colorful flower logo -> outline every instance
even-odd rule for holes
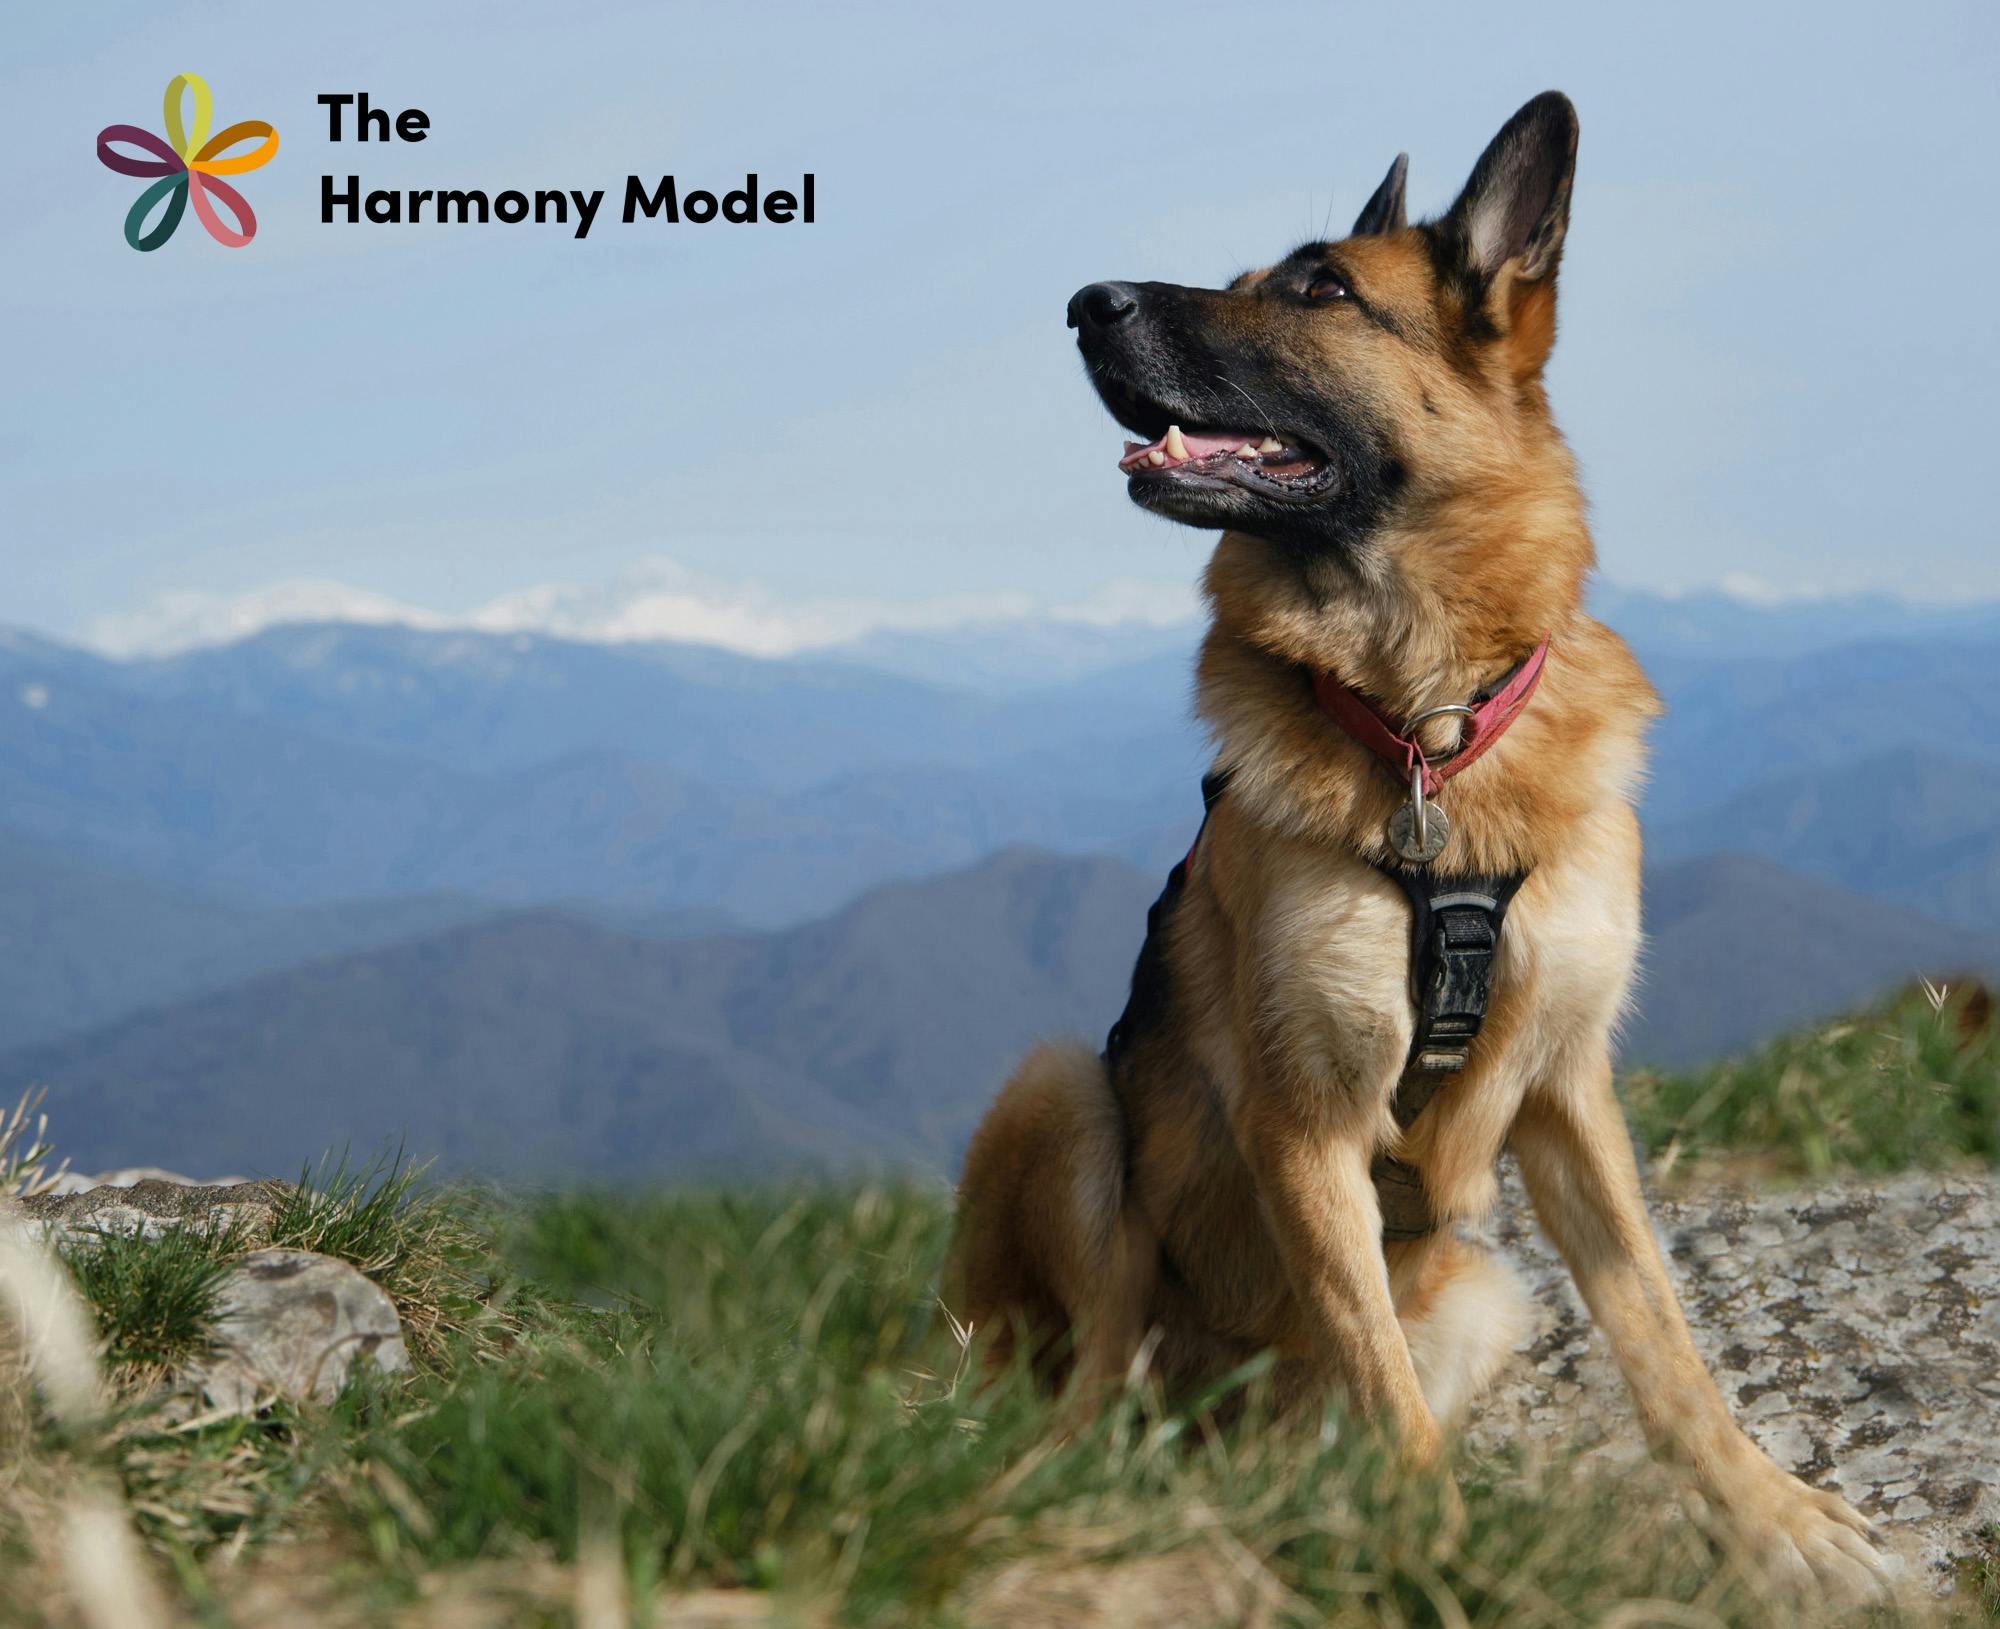
[[[167,85],[164,102],[167,142],[132,124],[108,125],[97,137],[97,157],[108,168],[123,175],[159,178],[141,194],[126,216],[123,233],[131,248],[144,252],[156,249],[173,237],[191,197],[197,217],[217,243],[233,248],[246,246],[256,235],[256,220],[248,202],[220,176],[245,174],[268,163],[278,151],[278,136],[270,122],[244,120],[209,138],[213,104],[207,82],[196,74],[177,74]],[[183,126],[183,97],[191,91],[194,104],[192,133]],[[146,217],[163,198],[169,200],[160,222],[145,232]],[[236,157],[220,156],[234,147],[261,137],[256,147]],[[219,200],[235,218],[235,229],[226,226],[215,206]],[[135,157],[114,150],[113,142],[141,149],[148,157]]]

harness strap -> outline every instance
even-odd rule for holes
[[[1126,1007],[1108,1033],[1102,1054],[1108,1066],[1115,1068],[1128,1048],[1134,1029],[1143,1023],[1150,1009],[1166,1001],[1163,930],[1184,892],[1187,874],[1212,812],[1230,782],[1231,771],[1217,768],[1204,776],[1201,785],[1203,819],[1185,857],[1171,869],[1162,892],[1147,911],[1146,932],[1131,981]]]
[[[1445,1082],[1464,1069],[1489,1007],[1492,969],[1506,912],[1528,873],[1434,877],[1427,868],[1376,867],[1402,887],[1411,907],[1410,987],[1415,1016],[1412,1044],[1391,1107],[1398,1127],[1407,1132]],[[1385,1240],[1407,1240],[1425,1237],[1439,1227],[1424,1195],[1419,1172],[1408,1164],[1385,1154],[1378,1156],[1371,1170],[1383,1214]]]
[[[1442,1085],[1464,1068],[1489,1006],[1492,967],[1507,909],[1528,874],[1433,876],[1427,868],[1376,866],[1405,892],[1411,908],[1410,995],[1416,1012],[1412,1043],[1391,1107],[1398,1127],[1408,1131]],[[1229,784],[1228,770],[1207,774],[1202,783],[1204,819],[1186,856],[1172,868],[1163,891],[1147,913],[1147,936],[1139,954],[1126,1007],[1107,1035],[1103,1056],[1114,1077],[1136,1034],[1168,1001],[1164,931],[1184,892],[1189,868],[1213,811]],[[1384,1240],[1401,1241],[1423,1238],[1439,1228],[1424,1193],[1420,1173],[1410,1164],[1382,1154],[1371,1169],[1382,1214]]]

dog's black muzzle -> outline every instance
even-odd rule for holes
[[[1099,282],[1088,285],[1071,297],[1067,309],[1068,327],[1079,331],[1079,343],[1086,343],[1087,334],[1110,329],[1132,318],[1138,312],[1140,300],[1137,290],[1131,285],[1120,282]]]
[[[1071,297],[1067,309],[1068,326],[1076,332],[1078,347],[1103,402],[1125,428],[1150,440],[1162,434],[1170,422],[1189,424],[1211,420],[1227,405],[1216,401],[1212,389],[1189,388],[1191,382],[1213,380],[1220,367],[1199,338],[1198,313],[1188,309],[1193,291],[1171,284],[1106,281],[1087,285]]]
[[[1340,465],[1328,450],[1329,437],[1314,428],[1315,413],[1297,411],[1285,382],[1274,369],[1267,336],[1238,294],[1159,282],[1103,281],[1086,285],[1071,297],[1066,312],[1091,384],[1114,419],[1145,443],[1161,442],[1175,428],[1196,447],[1128,447],[1124,468],[1130,498],[1142,508],[1200,527],[1251,527],[1276,540],[1302,539],[1327,530],[1321,514],[1340,489]]]

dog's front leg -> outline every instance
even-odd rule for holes
[[[1428,1407],[1396,1312],[1381,1242],[1381,1215],[1370,1173],[1376,1115],[1327,1082],[1293,1081],[1287,1089],[1270,1082],[1239,1097],[1232,1118],[1236,1139],[1248,1163],[1315,1356],[1364,1417],[1390,1426],[1406,1459],[1428,1463],[1439,1449],[1440,1431]]]
[[[1883,1561],[1866,1541],[1866,1521],[1836,1494],[1814,1489],[1775,1466],[1735,1423],[1694,1345],[1644,1207],[1636,1159],[1613,1088],[1609,1056],[1602,1053],[1573,1075],[1555,1077],[1530,1092],[1510,1137],[1539,1219],[1564,1257],[1632,1392],[1642,1424],[1657,1449],[1689,1469],[1702,1492],[1764,1563],[1801,1579],[1810,1574],[1845,1591],[1864,1592],[1883,1571]]]

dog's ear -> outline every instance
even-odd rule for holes
[[[1439,225],[1460,255],[1463,269],[1482,281],[1491,281],[1512,260],[1517,278],[1529,281],[1544,279],[1556,270],[1566,232],[1578,137],[1578,120],[1573,106],[1564,94],[1550,90],[1531,100],[1508,121],[1479,159],[1463,191]]]
[[[1367,236],[1384,235],[1402,230],[1407,223],[1405,202],[1408,153],[1401,153],[1394,160],[1387,174],[1361,211],[1352,228],[1350,236]]]
[[[1487,323],[1499,335],[1508,369],[1519,383],[1533,379],[1544,367],[1555,339],[1555,278],[1567,229],[1578,136],[1578,118],[1567,96],[1551,91],[1532,99],[1510,119],[1481,156],[1458,199],[1434,229],[1463,298],[1468,329]]]

